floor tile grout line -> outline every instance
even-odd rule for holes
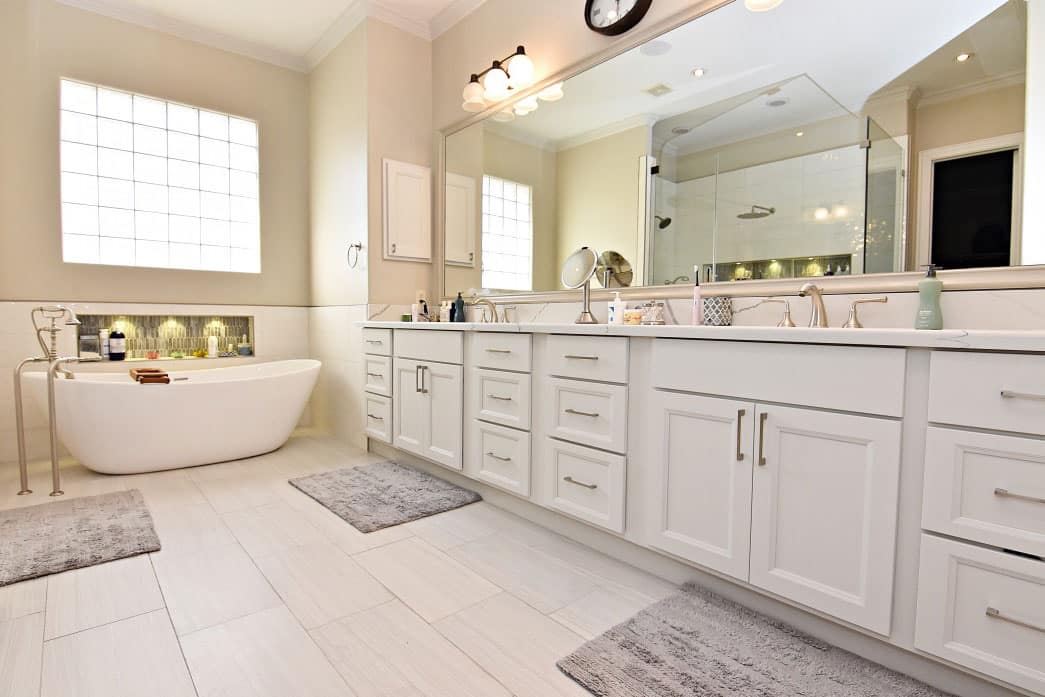
[[[185,668],[197,697],[200,697],[199,688],[188,662],[183,646],[175,628],[168,603],[153,562],[152,554],[149,554],[149,563],[164,603],[164,611],[179,650]]]

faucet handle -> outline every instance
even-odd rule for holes
[[[784,313],[782,319],[778,322],[777,327],[796,327],[791,315],[790,304],[789,300],[786,298],[767,298],[762,302],[767,303],[782,303],[784,306]]]
[[[884,304],[888,302],[888,296],[865,299],[860,299],[852,301],[848,319],[843,326],[844,329],[859,329],[864,327],[859,320],[857,311],[859,305],[867,303],[880,303]]]

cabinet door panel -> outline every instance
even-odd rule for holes
[[[428,414],[429,408],[424,394],[419,391],[419,372],[420,362],[411,360],[396,358],[394,362],[394,391],[393,444],[400,449],[425,457],[425,444],[427,440]]]
[[[660,468],[658,486],[651,490],[658,519],[651,545],[688,560],[744,580],[748,579],[751,507],[752,441],[755,404],[700,396],[655,391],[651,401],[650,441],[651,452],[646,461]]]
[[[454,265],[474,267],[477,226],[477,221],[480,215],[477,199],[477,187],[475,178],[451,172],[446,172],[445,219],[445,263]]]
[[[402,162],[387,159],[383,161],[384,177],[383,205],[385,242],[385,258],[431,261],[431,174],[429,168]]]
[[[438,463],[454,469],[463,469],[462,443],[463,439],[463,370],[462,366],[433,363],[422,363],[422,379],[427,405],[428,431],[429,437],[426,447],[425,457]]]
[[[886,636],[890,632],[898,489],[901,423],[872,417],[853,416],[782,407],[759,407],[756,424],[756,459],[753,486],[750,583]]]

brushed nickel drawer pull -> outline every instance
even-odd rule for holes
[[[509,462],[513,459],[510,457],[503,457],[499,456],[492,452],[487,452],[486,455],[496,460],[504,462]]]
[[[568,359],[579,360],[597,361],[600,358],[597,356],[579,355],[571,354],[564,354],[564,358]]]
[[[743,418],[746,414],[746,410],[740,408],[737,413],[737,428],[736,451],[736,461],[744,461],[745,457],[744,453],[742,451],[742,422]]]
[[[383,378],[383,374],[368,372],[367,371],[367,376],[370,377],[379,378]]]
[[[597,484],[590,484],[578,481],[572,478],[573,477],[568,475],[563,478],[563,481],[591,490],[597,489]]]
[[[493,348],[486,348],[485,351],[490,353],[505,354],[510,354],[513,352],[509,349]]]
[[[767,460],[765,456],[765,433],[768,416],[768,412],[764,412],[760,414],[759,435],[759,440],[758,463],[759,466],[767,466]]]
[[[582,416],[592,418],[597,418],[601,415],[598,413],[580,411],[570,408],[568,408],[563,411],[567,414]]]
[[[1013,493],[1006,489],[1002,488],[995,488],[994,493],[996,496],[1010,498],[1037,503],[1045,504],[1045,498],[1022,494]]]
[[[383,344],[383,340],[368,339],[367,338],[366,343],[379,345]]]
[[[374,419],[380,421],[384,421],[383,417],[371,414],[368,413],[368,418]]]
[[[985,614],[989,617],[1003,621],[1039,632],[1045,633],[1045,626],[1039,625],[1006,615],[999,610],[988,606],[986,609]]]
[[[495,400],[508,402],[513,401],[512,397],[505,397],[492,394],[488,394],[487,397]]]
[[[1012,399],[1045,402],[1045,395],[1034,394],[1030,393],[1024,393],[1007,390],[1002,390],[1000,394],[1002,398],[1008,399]]]

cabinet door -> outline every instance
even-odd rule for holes
[[[478,209],[476,179],[449,172],[446,174],[445,201],[445,263],[454,265],[474,267],[477,220],[481,214]]]
[[[753,425],[756,417],[754,404],[701,396],[654,391],[650,404],[649,455],[645,461],[659,466],[657,487],[649,489],[658,518],[651,545],[685,559],[746,581],[749,567]]]
[[[888,636],[891,617],[901,431],[901,423],[878,418],[827,413],[804,409],[759,406],[757,411],[753,489],[750,583],[841,619]]]
[[[394,362],[394,390],[393,443],[396,447],[420,456],[426,456],[425,447],[429,417],[429,405],[425,394],[421,392],[421,363],[413,360],[396,358]]]
[[[463,366],[434,363],[422,363],[421,381],[426,404],[428,423],[428,438],[423,456],[442,465],[459,470],[463,468]]]
[[[429,168],[411,164],[385,159],[383,163],[384,174],[383,209],[386,258],[431,261],[431,174]]]

